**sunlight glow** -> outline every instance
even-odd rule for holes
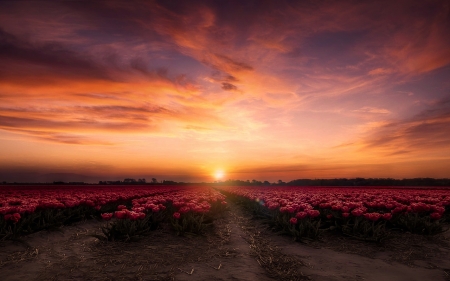
[[[223,170],[217,170],[214,174],[214,176],[216,180],[221,180],[222,178],[223,180],[224,174]]]

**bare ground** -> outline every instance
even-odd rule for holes
[[[28,236],[19,241],[0,242],[0,275],[2,280],[183,280],[351,280],[450,280],[450,236],[448,232],[432,237],[398,233],[394,233],[391,239],[380,245],[373,244],[331,234],[324,235],[320,241],[293,242],[292,238],[275,233],[259,220],[252,219],[251,215],[230,202],[229,210],[203,235],[191,235],[180,237],[170,230],[167,225],[136,242],[124,243],[120,242],[108,243],[100,241],[90,234],[100,233],[101,222],[92,220],[65,227],[52,231],[42,231]]]

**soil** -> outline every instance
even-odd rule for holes
[[[317,241],[293,241],[291,237],[282,235],[273,231],[261,219],[255,219],[245,210],[229,201],[229,208],[204,235],[188,235],[181,237],[165,225],[138,241],[128,242],[104,242],[91,235],[101,234],[100,228],[103,222],[91,220],[49,231],[43,231],[24,237],[20,240],[0,242],[0,280],[174,280],[322,280],[326,281],[349,280],[437,280],[450,280],[450,231],[434,236],[423,236],[406,233],[392,233],[391,238],[380,245],[331,234],[327,234]]]

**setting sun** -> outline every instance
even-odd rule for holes
[[[222,178],[223,180],[224,174],[223,170],[217,170],[214,174],[214,176],[216,180],[221,180]]]

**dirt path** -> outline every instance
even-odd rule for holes
[[[430,237],[419,235],[405,234],[394,237],[383,245],[378,245],[371,243],[329,235],[324,237],[322,241],[317,241],[306,244],[293,241],[290,237],[275,234],[259,221],[252,220],[245,216],[245,225],[264,239],[268,239],[271,246],[278,249],[279,254],[298,259],[304,263],[301,272],[313,280],[334,281],[349,280],[353,281],[368,280],[385,280],[408,281],[415,280],[419,281],[428,280],[450,280],[450,230],[435,237]]]
[[[23,243],[8,241],[0,243],[0,272],[1,280],[197,280],[322,280],[327,281],[350,280],[450,280],[450,260],[449,233],[445,234],[438,242],[421,237],[411,236],[406,241],[404,236],[381,248],[367,243],[333,237],[325,237],[324,241],[312,243],[308,245],[293,241],[288,237],[276,234],[260,221],[254,219],[244,210],[230,202],[228,210],[205,235],[179,237],[166,226],[153,232],[138,242],[126,243],[107,243],[101,242],[90,234],[98,233],[102,223],[93,220],[62,228],[57,231],[43,231],[23,238]]]
[[[218,252],[214,254],[204,263],[193,263],[186,265],[186,272],[181,272],[175,275],[175,280],[260,280],[265,281],[273,279],[267,277],[265,271],[251,255],[250,243],[246,239],[246,234],[234,220],[229,217],[220,220],[216,222],[222,225],[226,232],[220,236],[224,238],[217,245]],[[185,273],[193,269],[192,275]]]

